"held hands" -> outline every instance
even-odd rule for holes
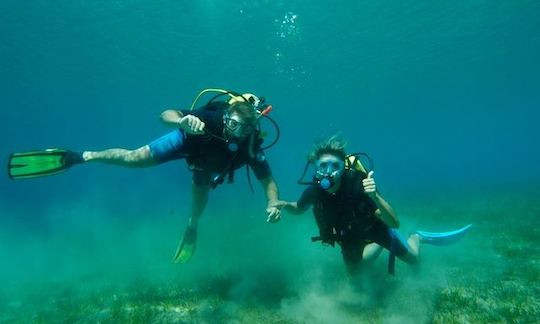
[[[368,174],[366,179],[363,179],[363,183],[364,191],[370,198],[375,198],[377,193],[376,192],[376,184],[374,179],[373,176],[374,171],[370,171]]]
[[[267,222],[274,223],[278,222],[281,218],[281,208],[282,208],[287,204],[285,201],[275,200],[277,201],[273,201],[269,202],[266,210],[267,216]]]
[[[202,134],[204,133],[205,123],[197,117],[193,115],[188,114],[178,120],[179,127],[187,133],[192,134]]]

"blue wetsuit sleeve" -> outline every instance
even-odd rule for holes
[[[305,189],[300,198],[297,202],[297,206],[300,210],[304,210],[306,209],[315,203],[316,199],[316,191],[313,185],[310,185],[309,187]]]

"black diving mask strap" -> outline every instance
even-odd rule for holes
[[[304,168],[303,172],[301,176],[297,181],[298,184],[303,185],[311,185],[315,183],[312,181],[310,182],[304,181],[304,179],[307,173],[310,163],[310,161],[307,161]]]

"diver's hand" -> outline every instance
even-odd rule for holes
[[[373,176],[374,171],[370,171],[368,174],[366,179],[363,179],[363,183],[364,191],[369,197],[374,198],[376,197],[376,184],[374,179]]]
[[[193,115],[187,115],[185,116],[180,118],[178,122],[180,128],[186,132],[186,133],[193,134],[203,134],[204,132],[205,124],[202,120],[197,117]]]
[[[269,202],[266,210],[267,216],[267,222],[273,223],[278,222],[281,218],[281,209],[284,205],[285,207],[286,202],[277,200],[278,201],[275,201]]]

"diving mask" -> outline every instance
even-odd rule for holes
[[[239,116],[233,114],[232,116],[228,114],[224,116],[224,123],[227,130],[231,136],[239,138],[245,137],[249,135],[255,131],[255,126],[249,123],[242,122]]]
[[[334,186],[344,172],[345,165],[344,161],[332,156],[333,157],[322,158],[316,161],[315,164],[316,172],[315,177],[318,183],[322,189],[327,190]]]

